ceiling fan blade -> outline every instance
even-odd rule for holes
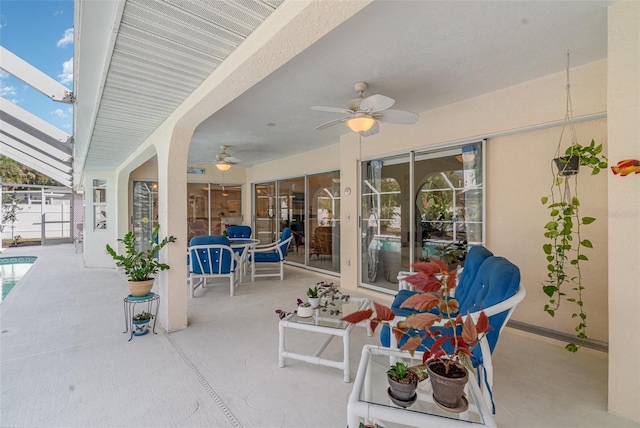
[[[385,110],[375,114],[374,117],[378,120],[382,122],[400,124],[413,124],[417,122],[418,118],[418,114],[412,112],[401,110]]]
[[[364,132],[360,132],[360,136],[361,135],[364,137],[370,136],[378,133],[379,131],[379,125],[377,121],[376,122],[369,130]]]
[[[388,109],[390,107],[395,103],[395,100],[386,96],[378,94],[375,94],[370,96],[363,99],[360,104],[360,110],[372,112],[376,112]]]
[[[315,106],[309,108],[316,111],[330,112],[346,114],[354,113],[352,111],[344,108],[333,107],[321,106]]]
[[[231,163],[237,163],[241,162],[241,160],[237,158],[231,156],[227,156],[224,160],[224,162]]]
[[[351,117],[343,117],[341,118],[335,119],[324,123],[316,127],[315,130],[320,130],[325,129],[334,125],[344,122],[350,118]]]

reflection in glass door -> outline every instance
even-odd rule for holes
[[[304,216],[305,210],[304,206],[305,202],[305,180],[303,176],[298,178],[288,179],[278,181],[278,201],[280,227],[280,231],[288,226],[291,229],[293,237],[288,251],[287,258],[288,261],[304,265],[305,261],[305,237]]]
[[[308,176],[308,235],[307,245],[309,257],[308,262],[309,266],[329,271],[340,272],[340,180],[338,171]]]
[[[408,252],[402,249],[408,247],[407,242],[409,238],[409,208],[406,196],[409,192],[409,155],[403,155],[379,160],[375,160],[362,163],[362,197],[361,201],[362,210],[361,281],[374,286],[397,291],[397,277],[400,270],[408,270]]]
[[[133,181],[133,203],[132,218],[133,222],[132,227],[136,240],[136,250],[143,251],[149,247],[149,242],[158,219],[158,187],[157,182],[145,181]]]
[[[255,198],[254,203],[254,238],[259,239],[261,244],[267,244],[275,241],[280,235],[276,236],[276,221],[276,208],[275,191],[276,187],[275,182],[261,183],[255,184],[254,191]]]

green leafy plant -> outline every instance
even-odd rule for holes
[[[318,295],[319,289],[317,285],[312,288],[308,288],[307,295],[310,298],[317,298],[320,296]]]
[[[400,381],[406,377],[409,373],[408,366],[402,362],[398,362],[389,368],[386,373],[397,381]]]
[[[143,312],[137,314],[133,316],[133,321],[138,321],[138,322],[151,320],[152,319],[155,317],[154,315],[148,312],[143,311]]]
[[[597,219],[589,216],[581,216],[576,173],[564,176],[562,164],[569,161],[565,159],[560,161],[560,167],[553,174],[553,182],[549,196],[542,197],[540,202],[548,208],[551,219],[544,226],[544,235],[549,241],[542,246],[547,262],[547,278],[542,285],[543,291],[550,299],[543,309],[553,318],[563,299],[576,305],[572,318],[577,318],[578,323],[575,329],[578,343],[568,343],[565,348],[573,353],[584,345],[587,335],[587,315],[584,308],[581,263],[589,260],[583,249],[593,247],[592,242],[582,236],[581,226],[593,223]],[[593,139],[589,145],[583,146],[575,142],[565,150],[566,157],[579,156],[579,166],[591,168],[591,175],[597,175],[602,169],[606,170],[608,164],[606,156],[602,155],[602,144],[596,145]]]
[[[490,328],[486,314],[481,311],[476,322],[468,313],[466,317],[458,313],[459,304],[452,294],[456,286],[457,270],[448,271],[448,265],[438,258],[431,261],[414,264],[417,273],[404,279],[420,292],[406,299],[400,307],[419,311],[399,321],[395,320],[396,316],[390,307],[373,302],[375,311],[370,309],[355,312],[342,318],[344,321],[355,324],[368,320],[374,330],[378,324],[387,324],[399,343],[402,337],[406,336],[407,340],[400,349],[408,351],[412,355],[428,339],[432,340],[431,346],[423,353],[423,364],[428,360],[439,360],[445,367],[445,377],[449,374],[455,364],[460,364],[472,371],[474,370],[470,357],[474,349],[486,335]],[[433,326],[443,327],[437,329]]]
[[[158,243],[159,223],[155,228],[150,239],[148,249],[144,251],[138,251],[135,247],[136,239],[132,231],[128,232],[122,239],[117,240],[125,244],[126,252],[124,255],[120,255],[107,243],[106,250],[116,262],[116,266],[124,268],[125,273],[130,281],[143,281],[151,279],[160,271],[170,269],[169,265],[164,263],[160,263],[156,257],[157,252],[164,248],[168,243],[177,241],[173,236],[166,237]]]

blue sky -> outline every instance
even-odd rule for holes
[[[0,0],[0,45],[72,90],[73,52],[73,0]],[[72,105],[52,101],[43,94],[0,69],[0,96],[13,102],[28,111],[68,133],[72,135]]]

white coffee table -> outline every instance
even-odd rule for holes
[[[285,367],[285,358],[298,360],[313,364],[342,369],[344,374],[344,382],[350,382],[350,353],[349,348],[350,334],[354,326],[339,319],[355,311],[367,309],[370,303],[368,299],[351,297],[349,302],[340,301],[340,308],[341,314],[331,315],[329,311],[324,312],[320,309],[315,309],[313,317],[303,318],[294,313],[279,321],[279,367]],[[317,350],[313,355],[307,355],[285,350],[285,332],[286,328],[301,330],[329,335],[327,339]],[[334,337],[343,337],[343,361],[338,361],[321,358],[320,356]],[[369,323],[360,324],[367,328],[367,333],[370,337],[372,333]]]
[[[365,423],[396,424],[413,427],[496,427],[496,424],[479,388],[475,377],[471,372],[465,391],[469,406],[467,410],[461,413],[454,413],[443,409],[434,403],[429,379],[419,382],[416,402],[409,407],[403,408],[393,404],[387,394],[388,383],[386,373],[387,369],[397,361],[403,361],[409,366],[422,364],[422,353],[415,353],[413,358],[406,352],[377,346],[365,345],[362,352],[362,356],[347,407],[348,428],[358,428],[362,419]]]

